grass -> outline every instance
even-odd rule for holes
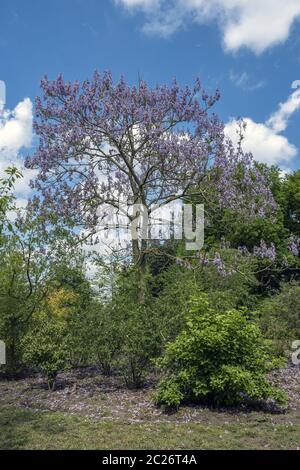
[[[260,418],[250,418],[247,423],[231,423],[219,425],[215,424],[185,423],[136,423],[105,421],[94,421],[88,418],[59,412],[36,411],[8,406],[1,406],[0,411],[0,450],[20,449],[46,450],[51,449],[67,449],[128,450],[185,449],[295,449],[300,448],[300,424],[288,422],[278,423]]]

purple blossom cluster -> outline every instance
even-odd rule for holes
[[[213,265],[216,266],[217,270],[220,275],[225,277],[227,274],[223,260],[222,260],[220,255],[217,251],[212,262]]]
[[[260,245],[259,247],[254,247],[253,251],[253,255],[260,258],[267,259],[273,262],[274,261],[276,260],[276,248],[274,244],[272,242],[270,246],[267,246],[266,242],[263,240],[261,240]]]
[[[294,235],[292,235],[288,240],[288,248],[291,254],[294,256],[298,257],[300,252],[300,237],[298,237]]]
[[[209,266],[207,265],[215,266],[219,274],[223,277],[227,277],[235,273],[236,273],[236,269],[232,266],[231,265],[228,269],[226,266],[224,261],[221,256],[220,252],[215,252],[211,258],[208,253],[203,252],[199,252],[198,257],[202,266]]]

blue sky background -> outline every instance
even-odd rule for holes
[[[129,10],[121,6],[128,0],[120,0],[118,5],[112,0],[1,0],[0,11],[0,79],[5,81],[7,89],[7,108],[12,110],[27,96],[33,101],[39,90],[40,78],[46,74],[52,79],[61,73],[69,80],[84,79],[92,74],[95,69],[102,70],[111,69],[116,79],[123,73],[129,82],[135,83],[139,76],[151,83],[168,83],[175,75],[182,84],[191,83],[196,76],[200,76],[206,89],[212,92],[217,86],[221,91],[221,100],[216,109],[225,123],[239,116],[248,117],[255,123],[265,123],[269,116],[277,110],[280,102],[285,102],[292,93],[291,83],[300,78],[300,26],[296,15],[286,40],[277,46],[272,44],[260,53],[246,46],[230,51],[224,49],[221,29],[217,20],[198,22],[188,21],[173,33],[164,37],[158,34],[146,34],[142,29],[151,12],[142,8]],[[300,148],[300,112],[292,113],[286,129],[279,134],[288,139],[288,144],[295,147],[293,158],[284,161],[281,166],[287,169],[300,168],[299,154],[294,153]],[[133,0],[140,3],[144,0]]]

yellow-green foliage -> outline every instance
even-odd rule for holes
[[[158,363],[165,375],[159,385],[156,397],[156,403],[171,407],[177,407],[184,401],[232,405],[251,400],[263,400],[272,398],[282,402],[285,398],[283,392],[272,387],[265,377],[267,372],[279,364],[271,357],[267,343],[264,339],[259,328],[254,322],[249,320],[243,311],[234,310],[220,313],[211,308],[206,295],[202,294],[192,299],[190,309],[187,316],[184,329],[175,340],[167,345],[165,353]]]

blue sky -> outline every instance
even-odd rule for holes
[[[246,2],[242,0],[184,0],[30,0],[1,0],[0,13],[0,80],[5,81],[7,90],[6,110],[11,110],[0,123],[0,156],[3,168],[6,160],[19,158],[25,147],[30,147],[35,140],[31,130],[31,103],[39,92],[39,80],[46,74],[53,79],[61,72],[68,80],[83,79],[91,75],[95,69],[102,70],[110,69],[117,79],[122,73],[131,84],[141,77],[152,84],[169,82],[175,75],[182,84],[191,83],[196,76],[200,76],[206,89],[212,92],[217,86],[221,91],[221,100],[216,109],[227,126],[228,135],[233,136],[235,122],[231,120],[240,116],[248,119],[249,134],[245,142],[258,159],[278,164],[285,170],[300,168],[300,111],[300,90],[294,82],[300,78],[300,0],[271,0]]]

